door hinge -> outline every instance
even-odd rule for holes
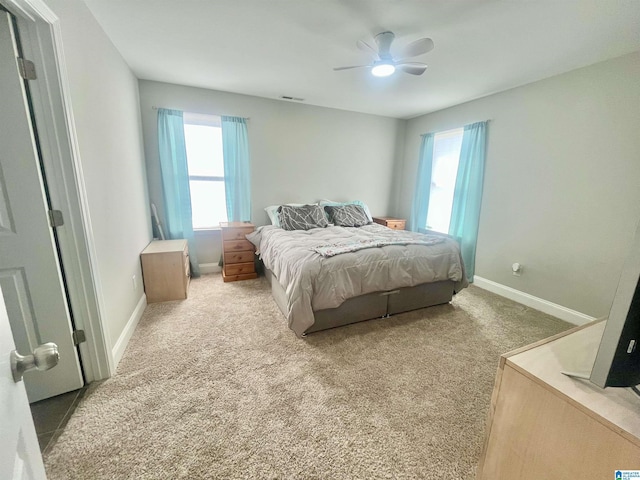
[[[37,79],[37,77],[34,63],[32,61],[18,57],[17,59],[19,72],[22,77],[27,80],[33,80]]]
[[[74,330],[72,334],[74,345],[78,345],[86,341],[86,338],[84,330]]]
[[[59,227],[64,225],[64,221],[62,212],[59,210],[49,210],[48,214],[49,218],[49,222],[51,227]]]

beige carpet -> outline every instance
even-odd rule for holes
[[[192,281],[189,300],[149,305],[113,378],[91,386],[56,444],[44,458],[49,479],[173,479],[177,478],[248,479],[473,479],[484,439],[486,417],[500,354],[570,328],[569,324],[471,286],[455,297],[453,303],[313,334],[303,340],[294,337],[273,301],[265,279],[224,284],[218,274]]]

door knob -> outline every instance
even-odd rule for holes
[[[58,347],[53,341],[39,346],[34,350],[32,355],[21,356],[15,349],[10,354],[10,361],[13,378],[15,382],[21,381],[24,373],[31,370],[36,369],[43,371],[49,370],[57,365],[59,360],[59,354]]]

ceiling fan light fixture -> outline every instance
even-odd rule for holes
[[[390,63],[381,63],[376,65],[371,69],[371,73],[375,76],[380,77],[384,77],[392,75],[396,69],[394,65]]]
[[[339,67],[335,67],[333,70],[338,71],[362,68],[370,69],[373,76],[380,77],[386,77],[392,75],[397,71],[417,76],[423,74],[427,68],[427,64],[407,61],[407,59],[427,53],[434,48],[434,42],[429,38],[423,38],[416,40],[405,46],[399,58],[395,58],[390,52],[390,48],[395,36],[391,31],[380,32],[374,37],[378,48],[376,49],[367,43],[361,40],[356,41],[357,47],[371,56],[373,61],[370,64]]]

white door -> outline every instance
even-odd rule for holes
[[[14,348],[14,344],[2,293],[0,288],[0,479],[27,480],[44,480],[46,477],[38,442],[23,381],[14,382],[10,366],[10,353]],[[54,372],[56,368],[43,374]]]
[[[14,341],[19,352],[32,352],[39,344],[53,342],[58,345],[60,356],[59,366],[45,374],[38,371],[26,373],[24,380],[29,400],[33,402],[80,388],[84,385],[78,354],[72,338],[72,327],[58,259],[53,230],[49,226],[48,209],[36,141],[30,118],[30,113],[25,84],[18,71],[16,34],[10,14],[0,10],[0,280]]]

